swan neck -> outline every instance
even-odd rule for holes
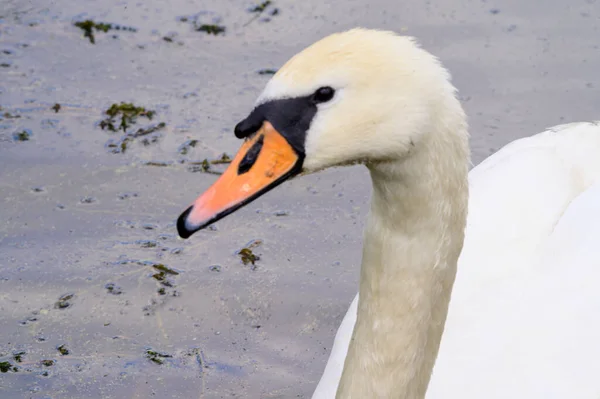
[[[372,203],[366,225],[360,283],[357,319],[336,398],[360,398],[375,397],[416,399],[424,397],[437,354],[446,318],[458,257],[462,248],[466,218],[467,192],[467,170],[468,154],[449,154],[447,159],[438,159],[432,163],[432,153],[425,150],[401,161],[387,162],[369,166],[373,183]],[[461,156],[463,160],[448,170],[448,162],[453,162]],[[457,172],[449,176],[449,170]]]

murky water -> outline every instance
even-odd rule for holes
[[[386,28],[417,36],[426,48],[438,55],[452,72],[470,118],[475,164],[509,141],[559,123],[600,118],[600,2],[470,1],[348,1],[343,3],[276,1],[259,14],[249,12],[251,1],[114,1],[92,2],[61,0],[55,2],[2,0],[0,12],[0,264],[0,398],[219,398],[223,397],[272,398],[309,397],[323,369],[335,330],[356,290],[361,248],[361,230],[370,190],[367,173],[359,167],[329,171],[295,179],[186,242],[177,238],[173,222],[182,210],[216,178],[202,169],[202,161],[234,153],[239,143],[232,134],[233,126],[251,110],[253,102],[270,75],[258,71],[277,68],[298,50],[329,33],[356,26]],[[151,120],[141,116],[127,131],[111,132],[100,127],[106,109],[124,100],[157,112]],[[119,29],[94,32],[95,45],[73,23],[87,19],[119,25]],[[253,241],[257,262],[244,264],[236,252]],[[217,37],[195,29],[212,24],[227,28]],[[155,130],[135,137],[139,128]],[[210,165],[217,172],[223,165]]]

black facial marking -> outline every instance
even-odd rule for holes
[[[247,118],[242,121],[236,126],[235,131],[236,137],[241,138],[250,136],[259,130],[265,120],[269,121],[273,126],[288,142],[300,157],[304,157],[305,151],[304,145],[305,145],[306,134],[317,111],[317,104],[314,100],[314,93],[307,96],[274,100],[269,101],[260,105],[253,110]]]
[[[264,120],[260,115],[254,115],[252,114],[236,125],[234,131],[236,137],[240,139],[247,137],[251,135],[260,129]]]
[[[263,146],[264,140],[264,135],[261,135],[259,138],[252,146],[245,155],[241,161],[238,167],[238,175],[241,175],[249,171],[256,161],[261,150]]]

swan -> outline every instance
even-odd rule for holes
[[[292,177],[332,167],[361,163],[369,169],[373,190],[365,228],[359,290],[337,332],[329,360],[312,398],[598,398],[600,394],[600,322],[600,245],[595,244],[600,231],[600,128],[595,122],[558,126],[508,145],[469,172],[470,158],[466,117],[448,73],[439,60],[419,46],[415,39],[380,30],[355,29],[325,37],[291,58],[269,81],[249,115],[235,126],[235,136],[245,140],[225,173],[181,214],[176,225],[182,239],[231,213]]]

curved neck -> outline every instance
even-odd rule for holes
[[[377,164],[369,166],[373,183],[372,205],[366,225],[361,273],[357,319],[336,398],[397,398],[416,399],[424,397],[438,350],[444,326],[458,259],[463,243],[466,219],[468,188],[467,176],[469,156],[465,133],[464,140],[457,139],[454,146],[445,141],[442,152],[434,143],[424,143],[404,160]]]

